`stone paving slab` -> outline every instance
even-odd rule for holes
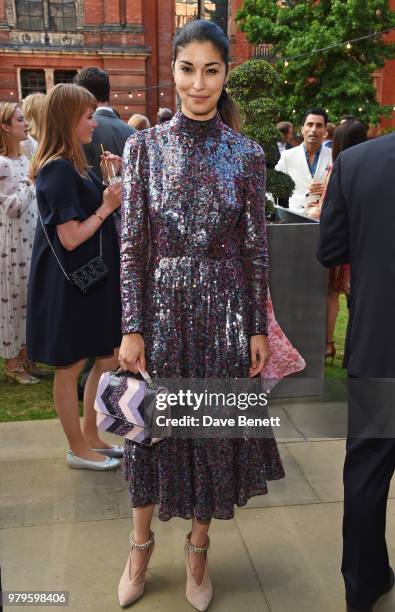
[[[120,608],[117,599],[117,585],[127,558],[130,520],[109,520],[2,530],[0,537],[4,589],[33,590],[66,590],[70,591],[71,605],[66,609],[75,612],[118,612]],[[214,521],[210,561],[212,578],[215,585],[215,596],[209,610],[213,612],[239,612],[245,609],[257,612],[269,612],[253,567],[234,521]],[[189,522],[177,519],[164,523],[154,519],[153,526],[157,542],[147,576],[146,594],[133,609],[143,612],[187,612],[192,609],[185,599],[185,571],[183,546]],[[27,610],[20,606],[11,610]],[[33,610],[49,610],[42,606]]]
[[[345,612],[343,579],[340,572],[342,504],[338,503],[320,504],[236,511],[236,522],[249,553],[270,608],[271,612]],[[388,514],[388,533],[390,557],[395,561],[395,511],[394,504],[390,502]],[[381,600],[374,612],[388,612],[395,609],[395,591]]]
[[[321,501],[328,502],[343,501],[343,467],[345,455],[345,440],[333,441],[318,441],[303,442],[295,444],[287,444],[286,447],[303,475]],[[391,499],[395,498],[395,480],[393,479],[390,487],[389,498]]]

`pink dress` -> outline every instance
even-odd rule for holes
[[[268,325],[269,360],[261,374],[262,383],[267,393],[283,378],[304,369],[307,363],[284,334],[275,317],[270,292],[268,291],[267,309]]]

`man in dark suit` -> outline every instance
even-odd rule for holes
[[[389,488],[395,465],[395,133],[390,135],[355,146],[341,153],[334,165],[321,214],[318,258],[326,267],[349,262],[351,266],[351,288],[349,300],[350,311],[345,350],[345,366],[348,370],[349,411],[344,478],[343,561],[342,571],[345,582],[347,607],[348,612],[370,612],[377,599],[392,588],[395,576],[390,566],[385,538],[386,508]]]
[[[75,83],[87,89],[96,97],[98,105],[97,109],[94,114],[94,118],[97,123],[97,127],[93,134],[92,142],[84,147],[85,153],[89,164],[98,177],[102,180],[103,178],[100,166],[102,151],[101,144],[105,150],[117,155],[122,156],[125,143],[128,137],[136,130],[117,117],[110,105],[110,84],[109,77],[107,72],[96,67],[88,67],[81,70],[74,78]]]

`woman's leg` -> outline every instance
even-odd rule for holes
[[[91,450],[84,437],[81,430],[80,421],[77,388],[78,378],[86,360],[81,360],[69,366],[56,368],[54,379],[54,398],[56,409],[71,450],[75,455],[81,458],[93,461],[105,461],[106,457]]]
[[[85,385],[84,394],[84,416],[82,428],[84,437],[88,445],[92,448],[111,448],[111,445],[103,441],[99,437],[96,422],[96,413],[94,409],[94,404],[100,377],[105,372],[115,369],[118,365],[118,349],[115,349],[113,355],[109,357],[104,357],[96,358],[95,362],[90,372]]]
[[[328,289],[327,306],[327,323],[326,334],[327,350],[331,347],[327,345],[330,345],[333,341],[333,337],[337,318],[339,310],[339,293],[332,290],[333,289]]]
[[[205,547],[208,542],[208,533],[211,521],[202,521],[193,517],[192,522],[192,527],[190,540],[192,544],[198,547]],[[189,562],[192,573],[198,585],[200,585],[203,579],[204,571],[206,560],[206,555],[199,552],[188,551]]]
[[[150,540],[151,525],[152,517],[155,505],[148,505],[143,507],[133,508],[133,525],[132,538],[136,544],[144,544]],[[133,549],[131,557],[131,569],[130,573],[131,577],[136,575],[143,564],[149,552],[149,549],[143,550]]]

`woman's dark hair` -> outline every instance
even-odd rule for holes
[[[172,59],[174,65],[180,48],[184,47],[193,42],[210,42],[217,50],[220,54],[225,64],[227,73],[229,69],[229,41],[222,29],[218,25],[211,21],[201,20],[194,20],[189,22],[176,33],[173,42],[173,50]],[[218,110],[223,122],[235,131],[239,131],[241,122],[237,106],[224,87],[218,102]]]
[[[360,122],[356,120],[349,120],[340,124],[335,130],[332,143],[332,158],[334,162],[339,154],[343,151],[355,145],[365,142],[367,139],[367,131],[364,125]]]

